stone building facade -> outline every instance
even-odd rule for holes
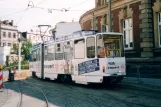
[[[111,9],[112,21],[111,19],[112,25],[112,31],[115,32],[122,32],[124,35],[124,44],[125,54],[127,58],[140,58],[140,57],[144,58],[148,58],[161,57],[161,0],[111,0]],[[108,0],[95,0],[95,8],[88,11],[81,16],[80,20],[81,28],[84,30],[90,30],[92,29],[97,30],[100,32],[104,32],[108,31]]]
[[[3,20],[5,21],[0,21],[0,46],[5,46],[12,47],[14,43],[18,43],[18,38],[19,38],[17,26],[15,26],[13,25],[13,21],[9,22],[8,20]]]

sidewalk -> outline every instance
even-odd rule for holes
[[[143,88],[144,90],[144,88],[152,90],[160,91],[161,93],[161,79],[156,79],[152,78],[154,79],[150,78],[140,78],[140,79],[133,77],[125,77],[122,82],[121,84],[132,87],[136,87]]]
[[[16,71],[15,78],[15,80],[20,80],[28,78],[30,74],[29,70],[24,70],[20,71]],[[4,71],[6,72],[6,74],[3,78],[3,82],[8,81],[8,71]]]

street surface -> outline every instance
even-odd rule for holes
[[[144,89],[137,87],[130,87],[127,85],[119,85],[111,87],[106,87],[106,88],[100,85],[89,85],[89,86],[74,84],[64,84],[53,81],[43,81],[39,79],[30,78],[26,80],[25,80],[10,82],[5,82],[4,92],[0,92],[0,107],[50,107],[102,107],[160,107],[161,105],[161,90],[156,90],[145,88]]]

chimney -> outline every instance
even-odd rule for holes
[[[11,26],[13,26],[13,20],[11,20]]]

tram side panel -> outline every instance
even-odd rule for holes
[[[58,78],[58,74],[64,74],[64,69],[63,71],[64,67],[64,62],[63,58],[64,56],[63,51],[62,47],[63,49],[63,44],[59,43],[58,44],[54,44],[46,46],[45,47],[44,65],[44,79],[46,78],[52,80],[54,80]]]
[[[41,78],[41,62],[42,64],[41,59],[41,48],[36,48],[38,49],[33,49],[31,52],[30,58],[31,56],[29,64],[30,68],[29,67],[30,71],[31,73],[32,71],[32,75],[37,77],[40,78]]]

